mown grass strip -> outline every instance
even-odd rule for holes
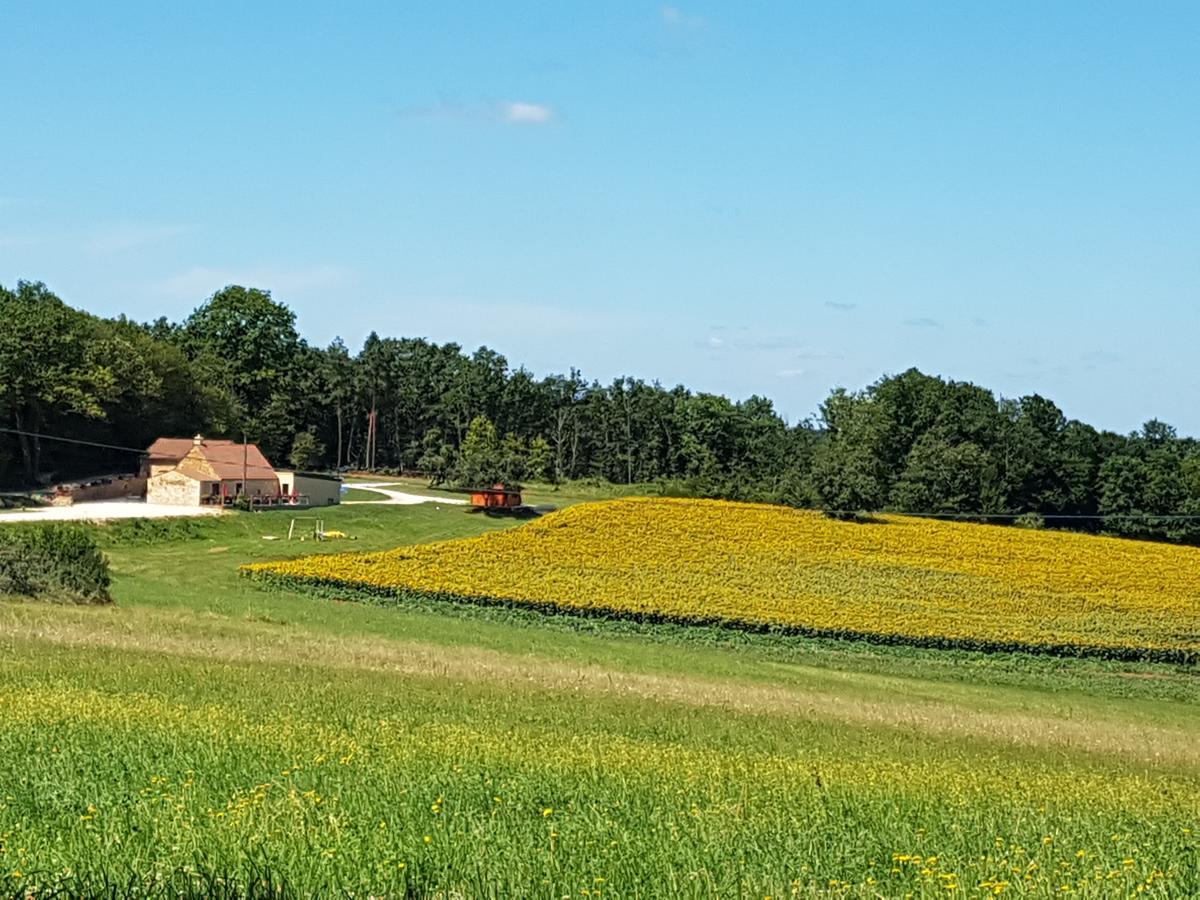
[[[842,628],[830,629],[807,626],[755,622],[714,616],[683,616],[660,613],[633,612],[619,607],[596,606],[582,607],[550,601],[532,601],[482,595],[470,595],[386,587],[331,578],[323,579],[284,575],[265,568],[242,568],[242,576],[281,589],[310,593],[336,600],[350,599],[383,605],[402,602],[419,606],[433,603],[491,607],[517,611],[530,611],[567,620],[603,620],[653,625],[670,625],[727,630],[751,634],[861,642],[881,646],[994,653],[1021,653],[1062,658],[1095,659],[1129,662],[1146,662],[1190,666],[1200,662],[1200,652],[1187,649],[1150,648],[1127,646],[1098,646],[893,634]]]

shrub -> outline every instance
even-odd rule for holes
[[[92,533],[84,527],[56,524],[34,526],[0,527],[0,593],[95,603],[109,602],[110,575],[107,560],[100,550]]]
[[[1041,530],[1045,528],[1045,521],[1043,516],[1036,512],[1030,512],[1019,515],[1014,522],[1017,527],[1035,530]]]
[[[201,536],[211,523],[207,521],[202,522],[195,519],[179,517],[158,519],[139,518],[116,520],[105,525],[99,533],[100,540],[105,546],[139,544],[154,544],[195,538]]]

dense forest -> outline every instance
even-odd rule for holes
[[[1157,420],[1128,436],[1103,431],[1065,417],[1053,402],[1038,395],[1006,400],[981,387],[909,371],[884,377],[860,392],[835,389],[821,406],[818,421],[788,424],[762,396],[739,401],[625,377],[608,384],[586,381],[578,371],[538,377],[485,346],[467,354],[458,344],[371,335],[356,353],[337,340],[325,349],[308,345],[297,332],[293,313],[262,290],[231,286],[214,294],[182,323],[99,318],[67,305],[40,283],[20,282],[0,297],[0,483],[27,487],[69,477],[135,469],[137,456],[122,448],[143,448],[159,435],[247,436],[274,462],[304,468],[364,467],[422,472],[433,482],[466,486],[497,481],[597,479],[620,483],[655,482],[662,492],[785,503],[845,513],[879,510],[999,517],[1168,540],[1200,540],[1200,445]],[[71,445],[36,434],[89,442]]]

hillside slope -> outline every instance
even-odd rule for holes
[[[513,603],[555,611],[784,630],[903,643],[1192,660],[1200,650],[1200,549],[1060,533],[893,517],[866,524],[830,520],[815,512],[760,505],[694,500],[634,498],[574,506],[520,528],[465,539],[375,553],[316,557],[246,567],[249,574],[290,583],[360,589],[375,593]]]

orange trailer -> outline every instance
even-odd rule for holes
[[[483,510],[512,511],[522,507],[522,496],[519,490],[507,487],[502,484],[496,484],[489,488],[479,488],[471,491],[471,505],[473,509]]]

